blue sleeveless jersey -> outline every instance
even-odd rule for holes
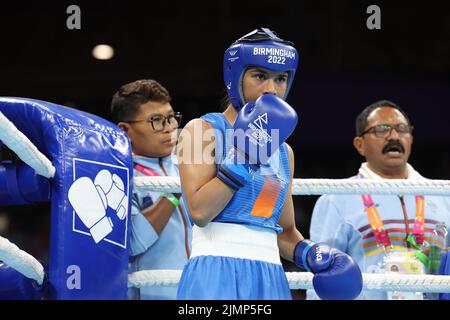
[[[245,186],[237,191],[222,212],[212,221],[219,222],[247,224],[272,229],[279,233],[282,232],[282,228],[277,224],[283,207],[289,185],[290,177],[290,171],[288,153],[286,144],[284,142],[277,151],[271,156],[268,164],[261,167],[253,176],[253,180]],[[233,131],[231,126],[225,118],[222,113],[209,113],[201,117],[201,119],[211,124],[215,132],[215,160],[217,164],[225,157],[226,153],[232,146],[232,141]]]

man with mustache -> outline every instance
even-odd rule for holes
[[[310,229],[310,236],[313,241],[324,242],[351,255],[364,273],[388,273],[395,269],[399,273],[417,274],[436,273],[436,267],[430,260],[430,248],[441,248],[445,246],[445,232],[439,233],[438,242],[431,236],[437,224],[443,222],[446,226],[450,226],[450,201],[445,197],[418,195],[403,196],[399,195],[324,195],[319,198],[314,209]],[[391,101],[383,100],[374,103],[364,109],[356,118],[356,136],[353,141],[354,148],[367,160],[361,166],[355,179],[425,179],[408,162],[413,141],[413,128],[407,115],[401,108]],[[430,299],[437,298],[437,294],[426,294],[411,292],[362,291],[358,299],[386,299],[399,300]],[[315,299],[317,295],[312,291],[307,291],[307,299]]]

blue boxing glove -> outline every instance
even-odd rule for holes
[[[267,164],[271,155],[276,152],[279,147],[291,134],[297,125],[298,117],[294,109],[283,100],[272,94],[264,94],[254,102],[249,102],[239,111],[233,127],[234,132],[233,137],[233,145],[227,153],[222,162],[218,164],[217,173],[217,177],[233,189],[236,190],[246,185],[252,177],[252,173],[258,170],[261,165]]]
[[[349,255],[337,249],[322,243],[318,243],[308,240],[303,240],[297,243],[294,252],[294,261],[296,265],[306,270],[314,273],[313,282],[314,289],[320,298],[324,300],[346,300],[355,299],[361,292],[363,283],[362,274],[358,266]]]

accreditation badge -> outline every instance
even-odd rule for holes
[[[416,256],[414,251],[393,251],[387,253],[385,259],[385,272],[391,274],[425,274],[426,272],[425,266],[423,264]],[[425,295],[421,292],[388,291],[387,294],[388,300],[423,300]]]

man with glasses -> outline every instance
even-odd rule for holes
[[[131,141],[133,154],[134,176],[179,176],[177,158],[173,152],[177,138],[177,132],[181,119],[181,114],[174,111],[171,105],[171,97],[167,89],[155,80],[139,80],[124,85],[115,93],[112,99],[111,110],[114,120],[128,135]],[[133,190],[131,226],[129,250],[130,254],[130,272],[144,270],[167,269],[182,269],[190,254],[191,224],[184,202],[179,194],[172,194],[149,191]],[[130,288],[128,295],[130,299],[176,299],[177,288],[172,286],[157,286],[159,287]]]
[[[439,222],[443,222],[446,226],[450,226],[450,201],[445,197],[418,195],[405,196],[397,195],[324,195],[319,198],[314,209],[310,229],[310,236],[313,241],[326,243],[351,255],[364,273],[401,273],[414,274],[437,273],[437,269],[431,260],[430,249],[437,247],[442,249],[445,245],[445,235],[441,233],[439,242],[433,239],[433,232]],[[365,158],[355,179],[425,179],[408,163],[413,139],[413,127],[406,113],[393,102],[384,100],[374,103],[363,110],[356,119],[356,136],[352,142],[359,154]],[[363,291],[358,299],[380,299],[407,300],[436,298],[436,295],[413,292],[383,291]],[[307,299],[315,299],[317,295],[312,291],[307,291]]]

